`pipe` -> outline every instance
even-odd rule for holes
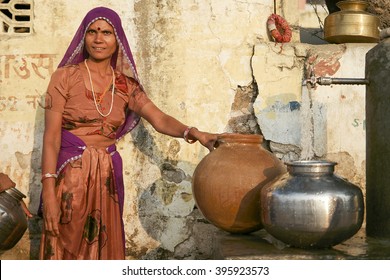
[[[305,86],[308,82],[309,83],[314,86],[314,85],[318,84],[319,85],[330,85],[334,84],[343,85],[368,85],[369,83],[370,82],[366,79],[362,78],[342,78],[322,77],[318,77],[312,76],[308,79],[304,80],[304,84]]]
[[[317,79],[317,83],[320,85],[329,85],[333,84],[346,85],[354,85],[352,84],[361,85],[368,85],[369,83],[370,82],[366,79],[360,78],[338,78],[324,77],[320,77],[318,78]]]

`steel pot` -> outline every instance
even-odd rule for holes
[[[363,194],[359,187],[335,175],[334,170],[335,162],[323,161],[297,161],[286,164],[288,172],[262,188],[260,199],[262,223],[267,232],[277,239],[291,246],[305,248],[320,248],[333,246],[352,237],[360,228],[363,222],[364,208]]]

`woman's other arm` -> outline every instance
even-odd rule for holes
[[[42,166],[42,174],[55,174],[57,162],[61,141],[61,132],[62,114],[48,109],[45,109],[45,129],[43,139]],[[42,176],[42,185],[43,213],[45,229],[48,233],[55,235],[59,234],[58,226],[61,213],[56,197],[55,190],[55,178],[53,177],[46,178]]]

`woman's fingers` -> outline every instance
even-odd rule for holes
[[[28,208],[23,200],[21,202],[21,206],[24,212],[28,218],[32,218],[33,216],[33,215]]]

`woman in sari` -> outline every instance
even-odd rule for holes
[[[217,134],[207,133],[186,125],[161,111],[147,96],[139,82],[134,60],[119,17],[113,10],[99,6],[87,13],[57,69],[53,74],[46,93],[45,116],[45,126],[42,157],[42,211],[44,222],[40,251],[40,259],[125,259],[124,229],[122,220],[124,193],[121,158],[115,147],[115,142],[136,126],[141,117],[150,123],[158,132],[174,137],[183,137],[186,142],[191,143],[198,141],[211,151],[217,138]]]

